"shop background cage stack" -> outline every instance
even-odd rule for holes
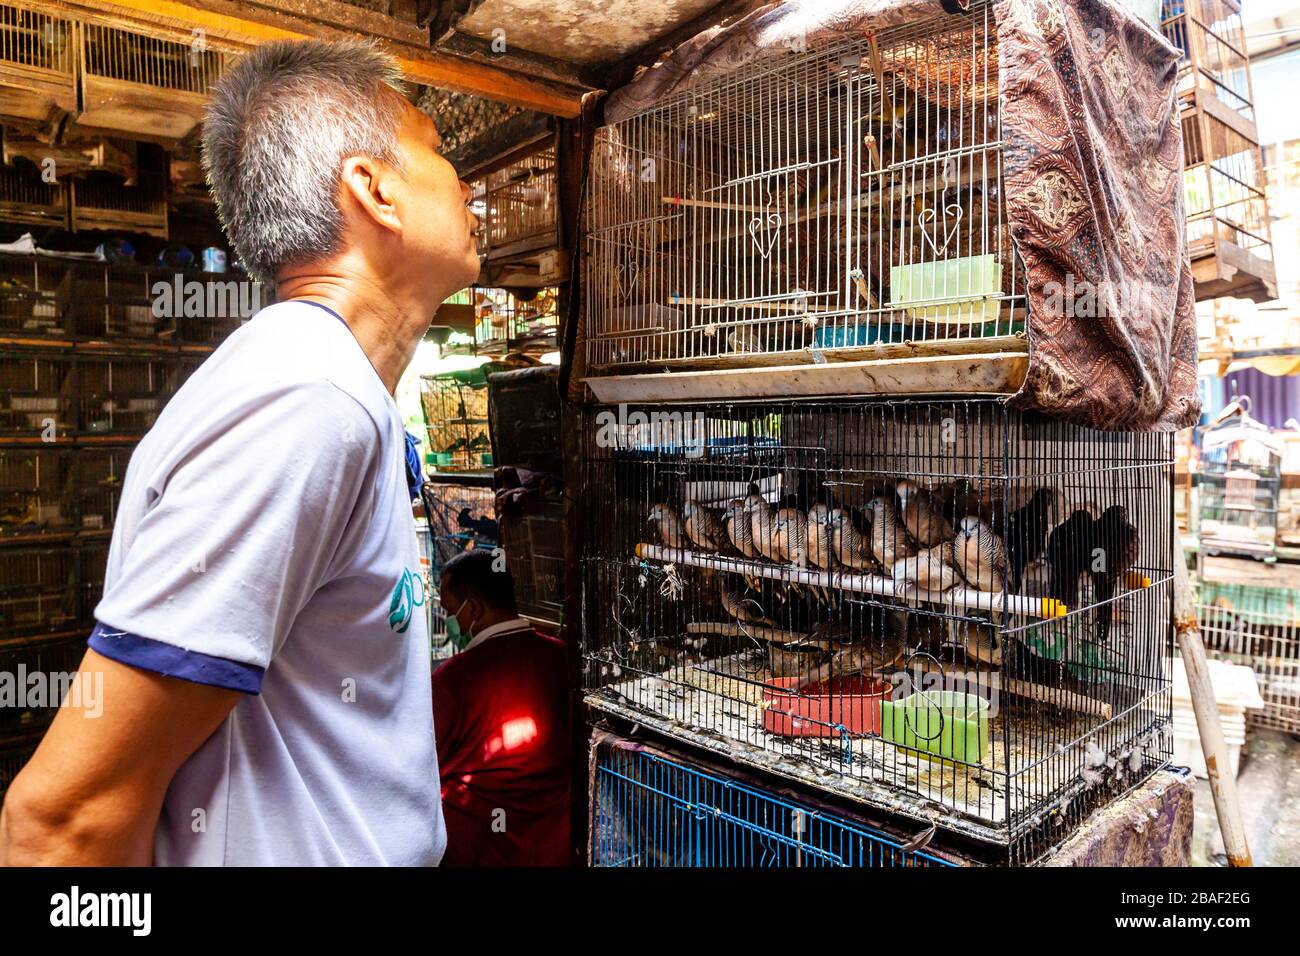
[[[1014,412],[995,399],[731,404],[591,408],[583,425],[585,480],[580,499],[601,504],[586,510],[583,622],[586,684],[592,706],[791,779],[920,818],[1002,848],[1013,862],[1032,859],[1066,836],[1092,808],[1125,792],[1170,759],[1173,445],[1170,434],[1106,434]]]
[[[0,117],[15,122],[33,124],[47,122],[51,115],[74,112],[77,105],[76,73],[77,22],[54,13],[6,2],[0,4]]]
[[[1196,477],[1199,511],[1196,526],[1201,552],[1207,555],[1234,554],[1272,562],[1276,560],[1278,525],[1282,479],[1281,446],[1268,427],[1250,418],[1248,412],[1243,415],[1230,417],[1200,430],[1202,452]],[[1233,396],[1232,403],[1249,410],[1249,398]]]
[[[61,336],[68,333],[65,318],[68,304],[67,297],[61,294],[71,266],[67,261],[42,259],[34,256],[0,256],[0,334],[28,337]],[[0,167],[0,179],[6,175],[4,167]],[[0,218],[6,218],[0,209]]]
[[[0,447],[0,540],[71,531],[76,527],[78,511],[75,493],[74,452],[70,448],[47,445],[43,447]]]
[[[490,478],[486,476],[476,483],[467,483],[467,476],[434,474],[426,477],[421,493],[427,524],[425,544],[429,576],[427,592],[432,598],[426,602],[429,615],[430,634],[435,656],[449,655],[457,649],[448,643],[445,618],[439,598],[440,570],[456,555],[467,550],[496,548],[498,541],[498,528],[495,516],[495,501]]]
[[[1237,0],[1163,0],[1162,18],[1165,37],[1183,53],[1179,89],[1182,108],[1189,249],[1198,300],[1230,295],[1264,302],[1277,296],[1270,223],[1241,5]]]
[[[740,781],[732,774],[658,750],[603,734],[594,739],[589,756],[590,793],[589,860],[596,867],[923,867],[956,865],[945,856],[929,849],[908,849],[900,838],[791,794],[777,792],[754,781]]]
[[[557,349],[558,291],[555,287],[510,290],[501,288],[476,287],[472,292],[475,307],[474,352],[478,354],[506,355],[511,354],[536,354]]]
[[[544,143],[528,147],[505,164],[471,181],[470,209],[479,219],[478,245],[480,256],[490,262],[518,259],[556,246],[557,200],[555,147],[549,138]]]
[[[44,435],[63,436],[75,427],[77,410],[75,400],[75,358],[68,353],[7,350],[0,353],[0,433],[9,438],[29,438],[37,441]]]
[[[420,376],[421,403],[428,437],[427,453],[434,456],[433,463],[435,469],[463,471],[490,468],[492,463],[491,442],[489,435],[487,377],[489,366]]]
[[[1011,241],[1003,197],[1003,141],[998,93],[998,50],[991,6],[977,2],[970,14],[907,25],[745,66],[597,131],[586,200],[586,359],[598,401],[635,397],[616,390],[626,373],[810,364],[819,372],[845,361],[936,356],[912,390],[1013,392],[1024,377],[1026,292],[1023,266]],[[792,379],[786,374],[754,394],[784,397]],[[952,355],[972,355],[960,382],[953,377]]]
[[[1300,735],[1300,618],[1294,593],[1285,596],[1276,589],[1244,585],[1201,582],[1197,611],[1199,628],[1209,656],[1249,667],[1254,671],[1265,706],[1263,710],[1246,712],[1246,720],[1249,725]]]
[[[208,91],[233,58],[214,37],[197,44],[189,35],[152,34],[98,23],[84,23],[79,29],[82,107],[76,123],[79,127],[150,139],[178,140],[188,135],[202,119]]]

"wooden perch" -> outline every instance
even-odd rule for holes
[[[831,642],[815,640],[805,634],[762,625],[750,624],[740,624],[736,622],[694,622],[687,624],[687,633],[735,637],[750,637],[775,643],[795,644],[827,650],[831,647]]]

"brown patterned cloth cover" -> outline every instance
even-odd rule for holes
[[[1176,429],[1194,424],[1199,414],[1195,309],[1185,230],[1182,133],[1175,93],[1178,52],[1131,12],[1111,0],[992,0],[998,29],[1003,132],[1005,144],[1004,189],[1012,235],[1025,264],[1028,285],[1030,360],[1026,381],[1013,403],[1083,425],[1110,430]],[[618,122],[674,93],[756,59],[845,34],[863,34],[945,14],[939,0],[791,0],[758,5],[730,24],[702,32],[606,100],[605,122]]]

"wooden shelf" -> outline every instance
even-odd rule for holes
[[[601,403],[651,402],[726,401],[766,398],[805,398],[851,396],[912,396],[946,394],[971,395],[1013,395],[1022,387],[1029,363],[1025,351],[833,362],[757,368],[699,370],[591,377],[583,379]]]

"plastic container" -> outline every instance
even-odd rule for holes
[[[917,692],[898,701],[882,701],[881,734],[883,738],[923,757],[936,757],[971,764],[981,764],[987,753],[989,742],[989,702],[978,696],[954,691]]]
[[[879,734],[882,702],[889,692],[890,685],[858,675],[841,678],[833,678],[799,692],[800,678],[775,678],[762,690],[764,730],[771,735],[831,737],[847,734],[855,737]]]
[[[999,319],[1002,266],[992,254],[969,257],[964,257],[892,267],[890,275],[890,305],[905,310],[910,317],[932,323],[949,324],[989,323]]]
[[[1230,773],[1235,777],[1239,771],[1241,754],[1246,738],[1246,711],[1264,709],[1265,703],[1260,694],[1255,672],[1251,668],[1212,658],[1206,662],[1214,692],[1221,726],[1227,747]],[[1172,667],[1173,689],[1172,733],[1174,746],[1172,759],[1175,764],[1188,767],[1198,778],[1209,778],[1182,659],[1174,658]]]

